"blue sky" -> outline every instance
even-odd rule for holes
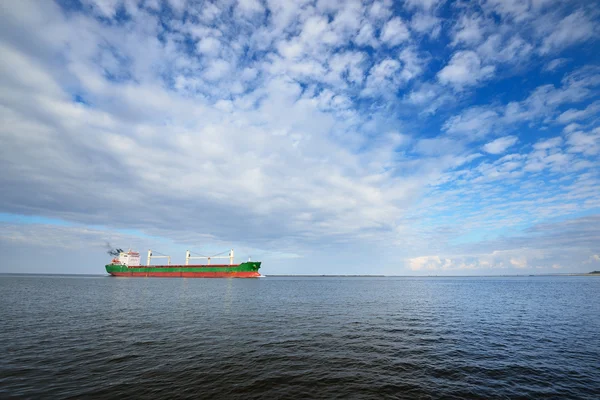
[[[238,257],[264,260],[264,273],[360,273],[410,275],[516,274],[576,272],[600,269],[600,22],[600,13],[591,1],[516,0],[444,1],[440,0],[372,1],[302,1],[85,0],[0,3],[0,119],[0,249],[4,257],[0,272],[103,273],[107,244],[170,254],[175,262],[183,262],[185,250],[214,254],[233,247]]]

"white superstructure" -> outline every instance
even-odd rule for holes
[[[127,252],[123,252],[119,253],[119,259],[118,259],[120,264],[128,266],[139,266],[140,264],[140,255],[138,252],[134,252],[130,250]]]

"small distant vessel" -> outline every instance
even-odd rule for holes
[[[170,261],[170,256],[162,255],[153,255],[152,250],[148,250],[147,265],[140,265],[140,253],[130,250],[126,252],[120,251],[113,253],[115,256],[110,263],[105,266],[106,270],[110,275],[124,277],[173,277],[196,278],[256,278],[261,276],[259,272],[261,262],[253,261],[249,261],[238,264],[233,264],[234,254],[233,248],[230,252],[228,256],[220,257],[218,255],[209,257],[203,256],[191,256],[190,250],[186,251],[186,256],[185,265],[171,265]],[[167,265],[151,265],[152,258],[167,258]],[[229,264],[211,264],[211,259],[216,258],[229,258]],[[207,259],[207,264],[190,264],[190,260],[200,258]]]

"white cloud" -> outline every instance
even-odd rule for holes
[[[496,139],[484,145],[483,148],[484,151],[491,154],[500,154],[504,153],[507,149],[515,144],[518,140],[518,138],[514,136],[507,136]]]
[[[430,102],[438,95],[438,91],[436,86],[432,85],[423,85],[422,87],[416,90],[411,91],[408,96],[408,100],[413,104],[418,105],[423,105]]]
[[[369,46],[376,47],[378,43],[374,36],[374,32],[373,28],[371,24],[367,23],[368,24],[363,25],[354,40],[355,43],[362,46]]]
[[[197,48],[198,52],[208,55],[218,55],[221,45],[219,40],[215,38],[211,37],[207,37],[200,40],[197,44]]]
[[[464,252],[456,253],[442,252],[408,258],[407,262],[408,266],[412,271],[431,274],[445,273],[450,274],[477,274],[480,270],[485,270],[491,273],[518,274],[525,270],[540,270],[544,272],[550,272],[565,265],[576,266],[580,270],[585,270],[585,265],[598,260],[596,255],[590,251],[590,245],[600,238],[600,230],[593,224],[598,222],[598,215],[588,218],[573,219],[557,223],[547,224],[537,224],[528,229],[528,233],[536,233],[529,237],[518,235],[462,246]],[[470,218],[466,216],[462,216],[461,220],[468,225]],[[505,204],[507,199],[503,198],[500,203]]]
[[[576,11],[562,19],[558,24],[546,27],[546,31],[540,51],[543,54],[549,53],[577,43],[582,42],[593,37],[598,32],[598,28],[590,18],[588,13],[581,9]]]
[[[213,60],[209,62],[208,66],[203,76],[210,81],[218,80],[224,77],[231,71],[232,67],[228,62],[222,59],[216,59],[218,60]]]
[[[600,154],[600,129],[596,128],[591,132],[587,133],[578,131],[572,133],[568,135],[567,143],[570,147],[569,148],[569,152],[577,153],[581,153],[587,155],[592,156]]]
[[[545,150],[554,148],[559,146],[563,143],[563,139],[560,137],[555,137],[548,139],[539,141],[534,144],[533,147],[536,150]]]
[[[425,13],[416,13],[412,18],[410,22],[411,29],[416,32],[430,36],[432,38],[437,38],[441,31],[441,26],[442,20],[432,15]]]
[[[528,18],[531,16],[530,11],[530,1],[512,0],[488,0],[484,2],[484,8],[492,10],[500,15],[505,18],[511,18],[518,22]]]
[[[565,124],[575,121],[579,121],[583,119],[586,119],[592,116],[596,116],[600,110],[600,101],[595,101],[597,102],[592,103],[582,110],[574,109],[570,109],[562,113],[557,119],[558,122]]]
[[[373,1],[367,12],[367,14],[372,20],[379,21],[390,18],[388,17],[392,14],[391,5],[392,7],[391,1]]]
[[[475,85],[490,78],[494,75],[495,67],[490,65],[482,67],[480,57],[474,51],[459,51],[454,54],[446,66],[438,72],[437,77],[441,83],[451,85],[459,89],[465,86]]]
[[[427,61],[423,58],[419,56],[415,48],[411,47],[408,47],[403,49],[400,53],[398,58],[402,63],[403,67],[400,76],[404,81],[408,81],[413,79],[421,74],[425,65]]]
[[[383,28],[380,36],[380,40],[390,46],[396,46],[405,41],[409,39],[410,35],[409,31],[406,25],[400,17],[395,17],[388,21]]]
[[[308,44],[315,43],[330,41],[333,44],[335,41],[335,37],[329,29],[329,24],[327,18],[323,16],[310,16],[304,24],[301,35],[302,41]]]
[[[555,137],[536,142],[533,146],[534,151],[528,155],[528,158],[524,170],[528,172],[539,172],[548,169],[554,171],[567,170],[572,163],[572,158],[567,154],[563,152],[561,146],[564,143],[562,137]]]
[[[544,71],[553,72],[561,68],[567,64],[569,63],[570,59],[566,58],[557,58],[548,62],[544,67]]]
[[[401,65],[397,60],[389,59],[385,59],[372,67],[369,73],[365,89],[363,93],[367,95],[371,95],[379,92],[383,90],[394,90],[397,86],[396,80],[398,75],[397,74],[401,67]]]
[[[443,126],[444,130],[451,134],[455,134],[464,135],[475,138],[484,136],[491,132],[493,128],[498,121],[498,114],[493,110],[481,107],[473,107],[456,116],[452,117],[445,122]]]
[[[167,2],[170,6],[172,10],[178,14],[182,14],[187,5],[187,0],[167,0]]]
[[[495,251],[489,254],[456,255],[444,256],[439,255],[415,257],[408,260],[409,268],[413,271],[436,273],[443,272],[450,273],[454,273],[462,271],[462,273],[476,273],[476,271],[484,269],[489,270],[522,269],[528,267],[528,257],[519,253],[530,253],[526,250],[524,251]]]
[[[242,15],[249,16],[251,17],[255,14],[264,12],[264,8],[258,0],[238,0],[237,8]]]
[[[444,2],[446,0],[406,0],[405,3],[407,7],[412,8],[423,8],[421,9],[429,10],[439,5],[439,4]]]
[[[86,0],[83,4],[88,3],[98,14],[104,17],[112,18],[116,15],[117,7],[121,4],[122,0]]]
[[[258,75],[258,71],[256,68],[248,67],[242,71],[241,75],[241,79],[244,81],[250,81],[254,80],[257,76]]]
[[[493,249],[456,251],[458,242],[497,235],[500,229],[520,229],[534,222],[598,208],[598,127],[590,101],[597,100],[600,71],[573,59],[563,80],[556,84],[557,73],[530,78],[547,60],[532,63],[531,56],[552,32],[539,36],[538,26],[563,16],[566,8],[530,2],[526,12],[518,13],[519,4],[481,3],[444,7],[436,1],[408,2],[402,10],[388,0],[371,2],[241,1],[206,3],[199,8],[192,2],[174,1],[171,13],[167,2],[93,2],[67,12],[55,3],[22,0],[3,7],[0,76],[0,184],[4,189],[0,207],[2,213],[36,215],[86,225],[105,225],[107,230],[132,229],[181,243],[210,240],[237,243],[268,253],[277,249],[292,254],[324,255],[321,249],[353,248],[352,259],[364,248],[368,257],[390,250],[390,242],[403,244],[388,265],[397,265],[398,258],[437,257],[414,262],[437,269],[489,271],[524,256],[518,252],[493,259]],[[545,138],[557,122],[571,122],[553,142]],[[33,240],[11,226],[1,239]],[[571,265],[554,252],[542,265]],[[483,85],[497,77],[493,90],[462,90]],[[568,44],[554,40],[548,55]],[[538,267],[534,256],[527,254],[527,266]],[[528,97],[524,90],[540,80],[540,84]],[[576,259],[579,253],[569,246],[567,253]],[[432,68],[449,59],[437,74]],[[41,235],[53,235],[52,230],[39,228]],[[129,16],[115,19],[115,9]],[[540,142],[529,146],[530,137],[539,137]],[[89,237],[78,230],[71,237]],[[167,13],[156,12],[167,5]]]
[[[600,72],[597,68],[591,67],[587,67],[575,71],[567,75],[562,79],[561,86],[557,87],[553,85],[542,85],[538,87],[524,100],[519,102],[515,101],[511,102],[505,106],[502,119],[503,124],[509,124],[527,121],[543,120],[548,121],[555,117],[557,109],[565,104],[581,102],[593,96],[596,90],[595,88],[600,85]],[[568,113],[563,117],[564,121],[568,120],[571,116],[576,117],[578,113],[572,114]],[[588,115],[584,113],[580,116]]]
[[[407,47],[402,50],[398,56],[398,60],[387,58],[372,67],[369,72],[362,94],[364,96],[395,96],[397,90],[409,81],[413,80],[422,73],[426,60],[418,55],[413,47]]]
[[[569,124],[563,128],[563,132],[568,133],[579,130],[581,127],[582,126],[576,123],[571,123]]]
[[[518,34],[507,38],[499,34],[492,34],[477,48],[477,52],[480,57],[487,62],[515,63],[524,63],[533,49],[532,45],[524,40]]]
[[[511,265],[517,268],[526,268],[527,266],[527,259],[524,257],[514,257],[509,259],[509,261]]]
[[[5,58],[2,85],[5,97],[17,86],[40,99],[23,109],[20,102],[11,100],[10,109],[3,110],[2,167],[11,178],[27,182],[28,190],[42,190],[50,198],[61,198],[60,204],[86,204],[85,211],[73,206],[68,213],[38,203],[27,207],[54,217],[79,220],[85,223],[134,225],[147,233],[148,226],[134,221],[150,221],[157,229],[176,224],[184,233],[195,230],[196,221],[217,237],[234,240],[262,242],[263,247],[278,237],[297,236],[296,244],[322,234],[340,237],[366,234],[357,230],[359,226],[375,231],[387,230],[413,189],[401,188],[403,179],[388,180],[387,164],[394,156],[395,142],[388,142],[374,150],[354,153],[337,141],[338,137],[350,138],[362,123],[339,80],[362,86],[365,55],[359,52],[340,52],[321,62],[304,57],[290,61],[272,54],[256,63],[241,59],[230,37],[219,37],[219,58],[197,59],[177,44],[179,39],[166,34],[164,42],[154,41],[151,46],[140,46],[138,31],[96,24],[95,20],[82,18],[87,24],[68,27],[66,38],[97,37],[80,48],[57,40],[48,50],[55,56],[67,54],[73,62],[68,68],[93,65],[98,44],[108,39],[116,54],[128,54],[129,63],[122,67],[132,81],[112,81],[96,68],[82,68],[62,81],[62,70],[24,56],[20,50],[3,51]],[[415,50],[403,49],[396,59],[383,60],[371,69],[373,81],[388,80],[398,85],[420,74],[422,63]],[[316,40],[330,29],[319,19],[303,24],[302,34]],[[198,50],[217,56],[216,38],[198,29]],[[27,190],[2,199],[3,211],[24,212],[19,205]],[[308,85],[305,89],[296,81],[307,75],[316,76],[332,88],[318,91]],[[19,149],[20,154],[37,160],[24,169],[8,149]],[[76,88],[93,106],[71,103],[70,88]],[[252,226],[252,237],[245,238],[232,227],[245,221]],[[97,219],[106,203],[121,211],[113,218]],[[97,161],[106,168],[94,172],[93,165],[81,158],[100,160],[115,159],[115,163]],[[139,201],[158,187],[161,193],[151,204]],[[288,195],[300,192],[307,196],[298,203]],[[262,229],[264,218],[271,219],[269,231]],[[128,200],[113,195],[125,188]],[[313,47],[303,47],[301,54],[313,54]],[[64,187],[80,187],[77,192],[63,192]],[[296,217],[282,218],[291,209]],[[138,64],[143,70],[143,80],[138,73]],[[174,87],[169,87],[169,78],[175,79]]]
[[[451,44],[454,46],[461,44],[470,45],[475,45],[479,43],[483,40],[486,29],[486,25],[488,25],[483,17],[478,14],[473,14],[471,15],[462,15],[456,24],[453,28],[454,33]]]
[[[429,83],[425,83],[410,92],[406,97],[406,101],[421,108],[421,114],[426,115],[434,114],[444,105],[450,103],[455,100],[454,96],[442,86]]]
[[[408,260],[409,265],[410,269],[414,271],[429,270],[436,270],[443,267],[452,261],[448,259],[442,259],[438,256],[423,256],[421,257],[416,257]]]
[[[340,52],[332,56],[329,61],[328,64],[332,78],[330,79],[335,82],[341,82],[345,81],[354,84],[362,84],[364,77],[364,64],[368,58],[363,52],[352,52]]]

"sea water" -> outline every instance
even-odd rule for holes
[[[334,278],[192,279],[87,277],[81,276],[20,276],[4,275],[0,277],[0,397],[51,398],[104,398],[141,397],[254,399],[357,398],[587,398],[600,399],[600,277]]]

